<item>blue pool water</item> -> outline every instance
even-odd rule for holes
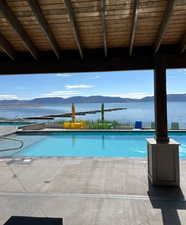
[[[53,133],[45,135],[21,135],[11,136],[24,141],[25,146],[20,152],[14,153],[10,152],[6,153],[0,153],[0,156],[6,156],[8,155],[13,157],[16,156],[79,156],[88,157],[92,156],[99,157],[146,157],[147,153],[146,138],[153,137],[155,133],[151,132],[87,132],[65,132],[58,133]],[[180,158],[186,158],[186,132],[171,132],[169,135],[181,144],[180,149]],[[3,147],[1,143],[0,151]]]
[[[0,126],[21,126],[28,125],[28,123],[24,122],[0,122]]]

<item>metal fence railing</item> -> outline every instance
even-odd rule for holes
[[[98,129],[100,128],[107,129],[105,128],[111,129],[109,128],[116,129],[134,129],[136,121],[127,121],[123,122],[113,121],[106,121],[104,122],[105,126],[101,126],[97,126],[100,125],[101,125],[102,122],[100,121],[87,121],[87,128],[89,129],[93,129],[98,127]],[[64,127],[63,125],[64,121],[59,121],[59,120],[57,121],[50,121],[43,123],[41,123],[37,125],[37,123],[32,125],[26,126],[23,127],[24,130],[26,130],[32,127],[33,128],[39,129],[48,128],[59,129],[63,129]],[[169,122],[168,125],[168,129],[171,130],[186,130],[186,123],[173,121],[175,122]],[[139,121],[137,122],[141,122],[141,128],[149,130],[150,129],[155,129],[155,122],[153,121]],[[105,125],[109,124],[109,126],[107,126]],[[39,126],[39,127],[36,126],[40,125]],[[96,123],[97,125],[96,127]]]

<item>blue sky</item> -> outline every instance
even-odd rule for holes
[[[116,96],[134,98],[141,98],[145,96],[149,96],[153,95],[153,71],[149,70],[143,71],[129,71],[115,72],[93,73],[60,74],[47,74],[41,75],[37,74],[33,75],[18,75],[0,76],[0,99],[30,99],[40,97],[63,97],[65,98],[73,96],[88,96],[93,95]],[[186,69],[181,69],[177,70],[167,70],[167,87],[168,93],[186,93]]]

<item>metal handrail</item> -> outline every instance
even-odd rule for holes
[[[5,140],[3,139],[8,140],[15,141],[20,143],[20,146],[19,146],[15,148],[8,148],[1,150],[0,151],[1,152],[11,151],[15,151],[20,149],[24,146],[24,142],[22,140],[10,138],[4,137],[0,137],[0,141]]]

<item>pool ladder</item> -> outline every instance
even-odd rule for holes
[[[19,142],[20,145],[18,147],[10,148],[3,149],[1,150],[0,148],[0,152],[4,152],[11,151],[21,150],[24,145],[24,142],[21,140],[16,139],[12,138],[4,137],[0,137],[0,141],[4,140],[8,140],[12,141]]]

